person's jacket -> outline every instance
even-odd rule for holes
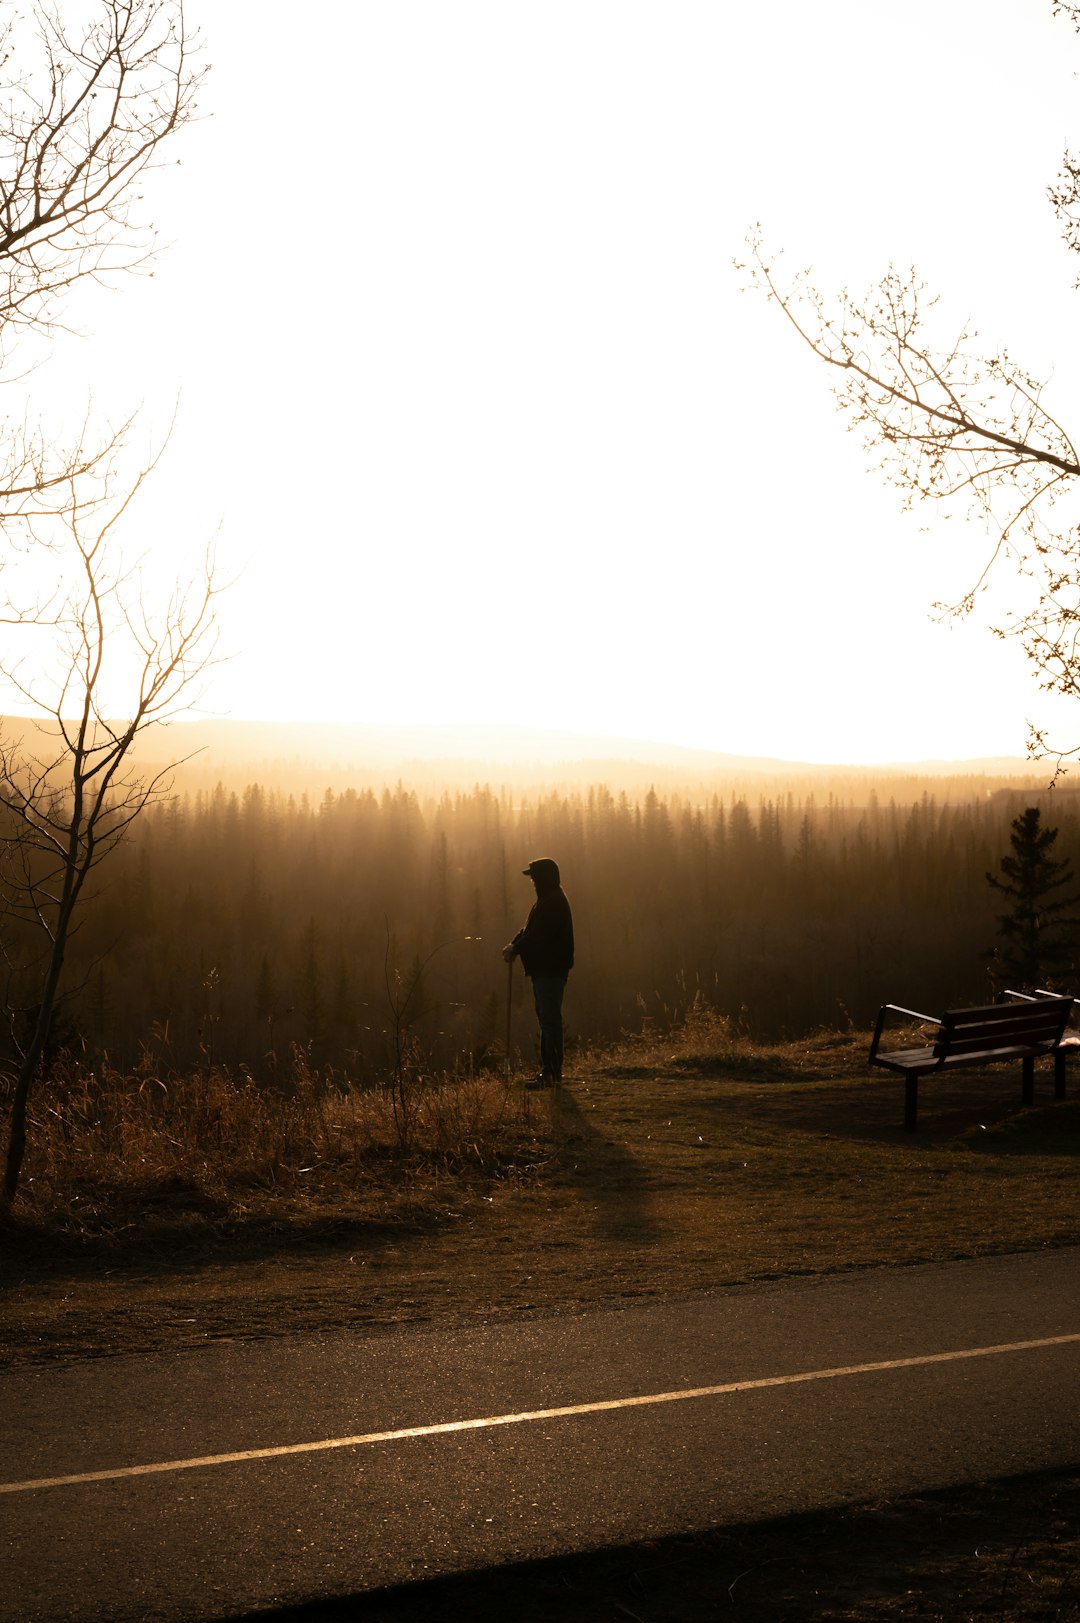
[[[561,887],[558,866],[548,859],[541,859],[532,865],[531,871],[538,897],[529,914],[524,928],[513,938],[512,945],[521,958],[526,976],[566,977],[573,965],[574,957],[573,923],[569,901]]]

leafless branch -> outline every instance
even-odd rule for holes
[[[157,248],[153,226],[139,227],[133,213],[140,199],[135,187],[142,172],[161,161],[161,145],[193,117],[204,70],[194,66],[195,42],[187,32],[180,0],[101,0],[87,24],[77,33],[65,22],[61,4],[40,2],[29,16],[10,22],[0,41],[0,60],[7,72],[0,84],[0,332],[10,325],[50,330],[56,324],[59,297],[84,278],[104,279],[145,266]],[[37,57],[36,67],[22,68],[33,52]]]
[[[142,596],[140,565],[125,563],[118,533],[157,458],[124,479],[132,421],[101,431],[89,427],[64,447],[27,419],[0,424],[0,536],[7,545],[0,569],[45,550],[61,584],[18,593],[5,576],[0,622],[14,634],[52,633],[54,661],[49,689],[5,650],[0,675],[45,721],[32,742],[0,739],[0,950],[9,975],[6,1004],[18,1061],[0,1214],[14,1199],[24,1149],[27,1095],[45,1048],[76,911],[89,879],[147,805],[165,791],[168,770],[141,777],[132,758],[137,740],[188,704],[215,656],[214,611],[217,592],[212,554],[192,587],[174,590],[155,613]],[[77,283],[144,269],[157,251],[157,231],[140,217],[139,179],[161,161],[164,144],[194,116],[203,70],[196,67],[181,0],[90,0],[77,26],[64,0],[39,0],[23,13],[0,5],[0,376],[8,369],[15,338],[59,331],[65,296]],[[21,963],[37,995],[19,1000],[11,977]],[[15,1003],[34,1014],[30,1036],[16,1038]]]
[[[1043,402],[1043,384],[1012,360],[1007,350],[980,354],[977,333],[965,323],[952,341],[941,344],[930,331],[937,303],[913,273],[890,269],[863,300],[843,291],[828,302],[803,272],[781,281],[757,227],[748,240],[749,256],[741,267],[752,285],[778,306],[808,348],[838,374],[836,393],[840,410],[908,507],[930,500],[978,521],[990,538],[990,552],[973,585],[956,602],[934,605],[944,615],[967,614],[996,563],[1007,557],[1031,586],[1026,599],[996,633],[1019,639],[1044,689],[1080,694],[1080,651],[1074,634],[1080,605],[1080,529],[1059,523],[1055,508],[1080,474],[1080,458],[1068,433]],[[1080,16],[1080,6],[1058,8]]]

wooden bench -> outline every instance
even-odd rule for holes
[[[1033,1103],[1035,1058],[1053,1053],[1055,1065],[1055,1098],[1065,1097],[1065,1060],[1071,1042],[1064,1034],[1074,1000],[1067,996],[1004,993],[1006,1000],[989,1006],[947,1011],[938,1018],[887,1003],[880,1009],[867,1063],[902,1074],[905,1080],[905,1128],[914,1131],[917,1125],[919,1080],[924,1076],[961,1067],[982,1066],[1018,1059],[1022,1062],[1022,1099],[1025,1106]],[[937,1028],[932,1041],[924,1046],[882,1051],[879,1046],[890,1013]]]

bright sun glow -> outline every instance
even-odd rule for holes
[[[960,324],[968,317],[1049,376],[1065,419],[1080,400],[1074,274],[1043,193],[1067,141],[1080,139],[1074,84],[1080,43],[1042,0],[914,0],[899,12],[849,0],[752,6],[563,1],[313,7],[198,1],[187,8],[213,66],[198,123],[146,188],[156,225],[171,243],[151,278],[79,301],[83,342],[61,336],[30,389],[43,412],[123,412],[143,400],[148,432],[162,433],[180,399],[169,456],[142,505],[138,539],[167,574],[197,564],[219,520],[222,570],[238,577],[221,610],[222,644],[234,657],[213,672],[204,708],[220,716],[377,722],[507,722],[810,760],[866,761],[1024,753],[1028,719],[1055,722],[1016,649],[991,636],[992,606],[953,631],[932,622],[929,607],[979,574],[987,539],[927,513],[906,516],[836,417],[827,379],[773,310],[744,292],[732,264],[755,220],[825,287],[867,284],[892,261],[916,263]],[[1073,742],[1080,730],[1062,709],[1056,730]]]

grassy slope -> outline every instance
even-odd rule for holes
[[[341,1138],[335,1122],[319,1154],[299,1131],[304,1153],[293,1161],[280,1153],[261,1181],[249,1163],[231,1185],[226,1164],[196,1158],[153,1176],[121,1159],[97,1157],[80,1140],[69,1147],[68,1195],[55,1165],[24,1209],[24,1228],[4,1244],[6,1354],[9,1359],[201,1342],[216,1335],[254,1334],[459,1313],[520,1311],[715,1287],[753,1279],[1080,1242],[1080,1106],[1049,1101],[1049,1076],[1040,1076],[1036,1108],[1019,1111],[1019,1079],[1011,1067],[963,1072],[927,1085],[919,1133],[903,1131],[901,1087],[882,1072],[867,1076],[865,1035],[828,1035],[767,1049],[730,1039],[723,1027],[703,1021],[675,1038],[637,1040],[616,1051],[577,1056],[572,1082],[555,1096],[514,1093],[493,1103],[499,1127],[475,1155],[467,1124],[454,1145],[402,1154],[366,1130],[362,1142]]]

